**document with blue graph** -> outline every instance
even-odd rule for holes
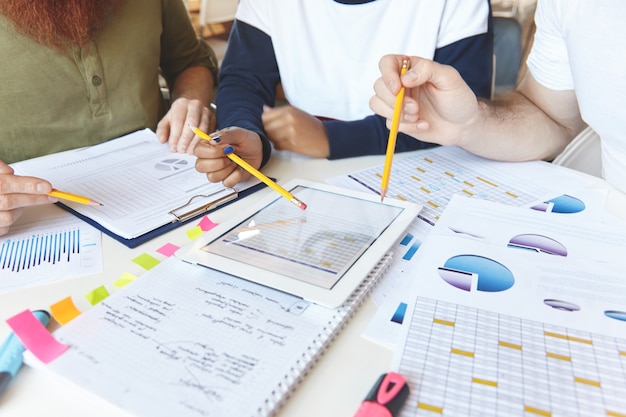
[[[0,237],[0,292],[51,282],[58,280],[102,272],[101,232],[70,214],[59,210],[60,214],[47,219],[24,219],[12,227],[10,234]]]

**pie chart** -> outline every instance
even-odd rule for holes
[[[567,195],[561,195],[561,196],[548,200],[544,202],[531,207],[533,210],[555,213],[560,213],[569,214],[581,212],[585,209],[585,204],[580,200],[574,197]]]
[[[571,312],[580,310],[580,306],[571,302],[555,299],[545,299],[543,303],[557,310],[563,311],[567,311]]]
[[[186,160],[182,159],[174,158],[169,159],[165,159],[155,164],[155,168],[160,171],[176,171],[187,168],[189,164]]]
[[[521,249],[554,255],[563,256],[567,256],[567,250],[564,245],[553,239],[548,237],[536,234],[521,234],[511,238],[507,246],[511,248]]]
[[[511,271],[506,267],[498,262],[488,258],[476,255],[458,255],[448,259],[443,266],[438,268],[439,276],[447,283],[459,289],[466,291],[497,292],[508,290],[514,285],[515,280]]]
[[[617,320],[626,322],[626,311],[608,310],[603,313],[608,317]]]

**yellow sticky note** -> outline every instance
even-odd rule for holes
[[[97,304],[109,296],[109,292],[107,290],[104,286],[100,286],[100,287],[94,289],[86,294],[85,295],[86,298],[91,305],[95,305]]]
[[[136,279],[138,277],[130,273],[126,272],[114,282],[113,285],[114,286],[118,288],[122,288],[124,287]]]
[[[135,263],[147,270],[149,270],[160,263],[160,261],[152,256],[148,254],[145,253],[138,256],[132,260]]]
[[[76,317],[81,314],[80,310],[74,305],[72,298],[68,296],[65,298],[50,306],[50,311],[55,320],[60,324],[64,325],[72,320]]]
[[[197,226],[187,231],[187,235],[190,240],[194,240],[199,237],[204,233],[201,227],[199,226]]]

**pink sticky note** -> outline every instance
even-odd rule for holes
[[[212,222],[209,218],[208,216],[204,216],[198,225],[204,232],[208,231],[217,226],[217,224]]]
[[[179,248],[180,247],[176,245],[171,243],[168,243],[157,249],[157,252],[167,257],[169,257],[173,255]]]
[[[47,329],[33,314],[30,310],[26,310],[10,318],[6,322],[25,347],[33,353],[38,359],[47,364],[54,360],[69,347],[59,342],[49,333]]]

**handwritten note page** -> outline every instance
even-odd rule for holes
[[[308,348],[318,346],[332,333],[332,321],[343,311],[327,309],[280,292],[201,267],[187,264],[175,258],[171,258],[145,274],[114,296],[107,299],[54,333],[60,342],[70,345],[70,349],[47,367],[52,371],[138,416],[236,416],[267,415],[285,396],[278,384],[287,387],[319,352]]]

